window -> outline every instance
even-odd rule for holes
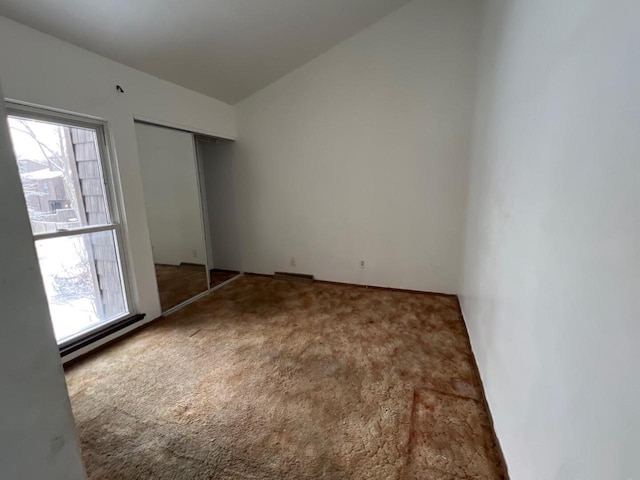
[[[69,208],[69,202],[65,200],[50,200],[49,203],[51,212],[56,213],[58,209],[59,210],[65,209]]]
[[[110,178],[105,164],[104,133],[102,124],[65,117],[59,117],[36,111],[9,110],[8,122],[30,220],[53,325],[58,343],[66,344],[97,328],[130,314],[121,253],[120,227],[112,200]]]

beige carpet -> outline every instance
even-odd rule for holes
[[[89,479],[95,480],[164,479],[439,479],[499,479],[503,478],[489,421],[484,407],[456,297],[380,290],[320,283],[308,285],[276,281],[265,277],[245,276],[180,311],[68,368],[67,379]]]

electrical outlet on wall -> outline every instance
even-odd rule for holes
[[[359,263],[361,269],[364,269],[365,267],[365,261],[363,260],[362,259]]]
[[[192,253],[192,257],[197,258],[198,255],[197,250],[193,250]]]
[[[295,267],[296,265],[296,261],[295,257],[291,257],[290,260],[290,266]]]

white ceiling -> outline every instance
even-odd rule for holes
[[[407,0],[0,0],[0,14],[79,46],[156,76],[233,104],[257,91],[408,2]]]

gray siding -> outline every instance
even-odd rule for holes
[[[99,154],[94,133],[90,130],[71,128],[71,139],[77,167],[77,171],[86,218],[85,225],[102,225],[108,223],[108,213],[104,192],[104,181],[101,174]],[[102,304],[103,315],[108,318],[120,313],[124,310],[124,300],[118,260],[112,232],[92,233],[87,246],[93,254],[94,268]]]

